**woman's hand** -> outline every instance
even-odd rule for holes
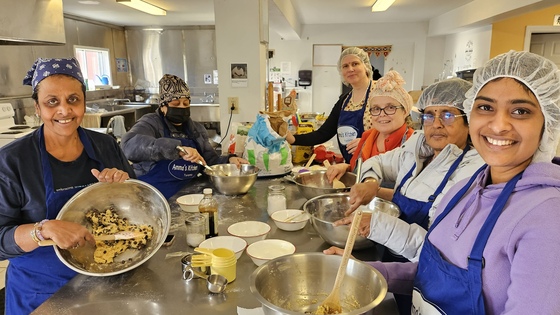
[[[368,181],[370,182],[365,182],[353,185],[350,191],[350,200],[349,198],[350,208],[345,213],[346,216],[350,215],[351,213],[361,205],[368,204],[376,195],[378,191],[379,185],[377,181]]]
[[[100,181],[98,182],[106,182],[110,183],[117,182],[123,182],[128,179],[129,179],[129,175],[127,172],[113,168],[106,168],[101,171],[94,169],[91,170],[92,174]]]
[[[346,150],[347,150],[349,154],[354,154],[357,148],[361,138],[357,138],[349,142],[346,146]]]
[[[186,154],[182,151],[179,152],[180,155],[184,160],[189,161],[194,163],[198,163],[200,161],[205,165],[207,164],[203,157],[200,154],[195,148],[190,147],[182,146],[183,150],[188,153],[186,153]]]
[[[332,183],[334,179],[340,179],[349,169],[349,164],[343,163],[338,163],[340,164],[331,165],[327,168],[327,172],[326,173],[329,183]]]
[[[286,134],[286,139],[289,144],[293,144],[295,142],[295,138],[289,130],[288,130]]]
[[[248,164],[250,163],[246,160],[245,159],[233,156],[229,158],[229,162],[236,165],[239,168],[241,164]]]
[[[70,249],[80,247],[85,245],[89,242],[90,244],[95,245],[95,240],[92,234],[83,226],[77,223],[59,220],[49,220],[44,223],[41,230],[41,235],[46,239],[52,239],[61,249]]]
[[[323,253],[327,255],[337,255],[342,256],[344,253],[344,249],[336,247],[337,246],[331,246],[330,248],[323,250]],[[351,255],[350,257],[353,258],[355,257]]]
[[[358,236],[359,235],[363,237],[368,237],[370,233],[371,213],[368,213],[364,212],[362,216],[362,218],[359,224],[358,232]],[[353,216],[348,216],[334,222],[333,223],[334,226],[347,225],[351,224],[353,219]]]

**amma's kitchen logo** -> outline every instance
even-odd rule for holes
[[[473,47],[474,45],[472,41],[470,40],[469,40],[466,45],[465,52],[465,59],[467,62],[471,61],[473,51]]]

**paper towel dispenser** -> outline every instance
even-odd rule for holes
[[[302,86],[311,86],[312,82],[312,71],[310,70],[299,70],[299,85]]]

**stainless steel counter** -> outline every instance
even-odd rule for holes
[[[224,294],[209,294],[203,279],[196,279],[189,282],[182,280],[180,256],[165,259],[167,254],[182,251],[193,251],[186,243],[184,220],[185,214],[176,203],[176,198],[182,194],[201,193],[202,189],[211,186],[207,180],[198,178],[171,199],[172,218],[171,233],[176,235],[175,242],[169,247],[163,247],[149,260],[141,266],[124,274],[108,277],[94,277],[78,275],[36,310],[33,314],[139,314],[185,314],[208,315],[220,314],[235,315],[238,307],[250,309],[262,306],[250,291],[249,275],[257,268],[245,252],[237,262],[237,279],[227,286]],[[214,193],[219,205],[219,235],[227,235],[227,227],[233,223],[248,220],[266,221],[272,228],[267,238],[277,238],[292,242],[296,247],[296,252],[317,252],[330,247],[316,233],[310,223],[301,231],[288,232],[277,229],[267,213],[267,187],[272,184],[285,184],[289,208],[300,209],[305,201],[295,185],[284,181],[280,178],[259,179],[245,196],[225,196]],[[392,296],[390,293],[383,302],[371,314],[393,315],[398,313]],[[355,257],[365,260],[378,260],[382,254],[376,247],[352,252]]]

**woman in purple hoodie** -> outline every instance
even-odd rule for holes
[[[558,144],[560,129],[560,71],[553,62],[532,53],[511,51],[492,59],[474,73],[473,86],[466,94],[465,111],[469,117],[469,131],[474,146],[487,164],[471,177],[458,183],[449,190],[438,207],[435,219],[424,242],[418,263],[370,263],[387,278],[390,292],[413,295],[413,314],[560,314],[560,273],[557,269],[560,256],[560,166],[551,163]]]

